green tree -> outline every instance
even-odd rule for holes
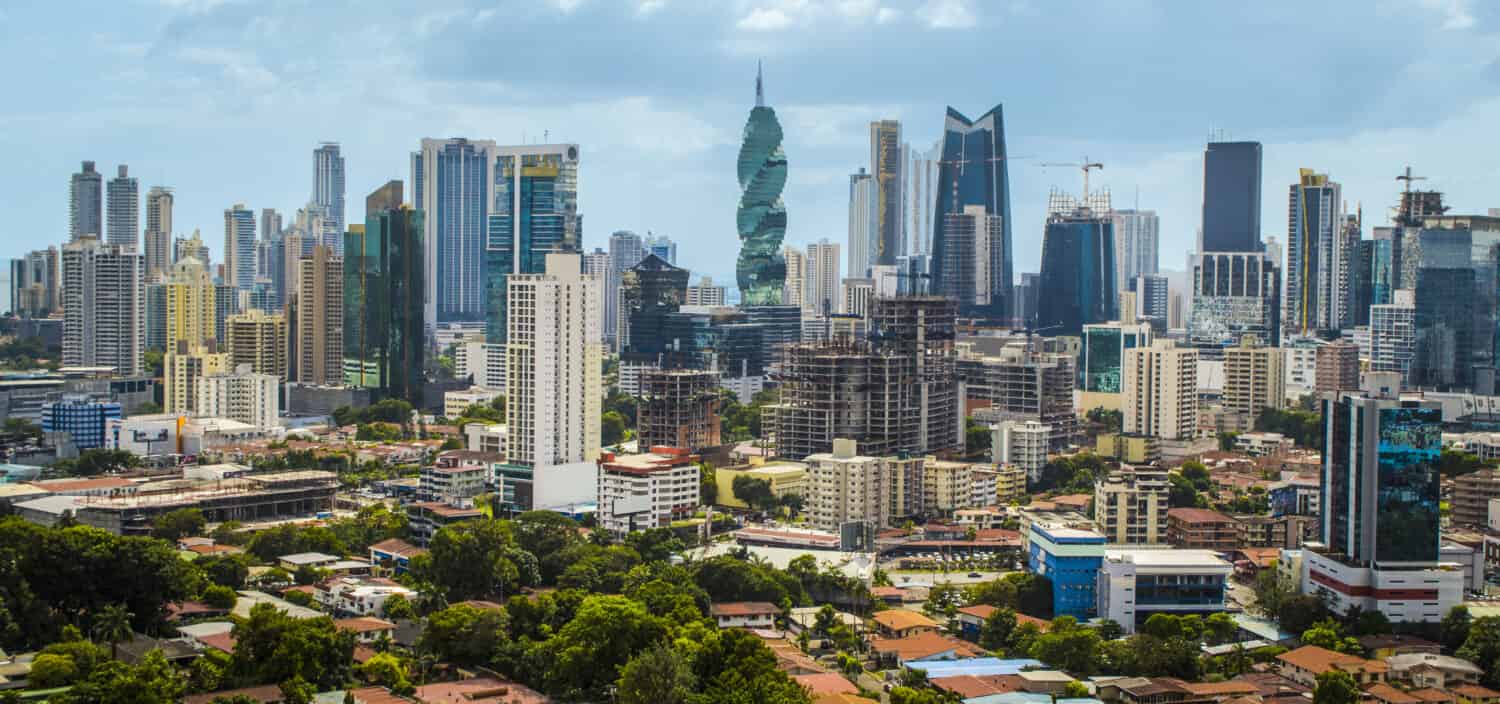
[[[171,511],[156,518],[153,522],[152,536],[170,541],[175,541],[183,537],[201,535],[206,525],[206,520],[201,510],[196,508],[184,508]]]
[[[131,626],[132,615],[123,604],[111,604],[106,606],[96,614],[93,620],[93,630],[95,637],[109,643],[112,659],[117,658],[117,646],[120,641],[132,641],[134,636]]]
[[[505,596],[524,587],[540,583],[539,564],[532,554],[516,546],[509,524],[501,521],[484,519],[464,522],[440,529],[430,541],[428,559],[418,575],[441,589],[449,601]]]
[[[710,630],[694,641],[698,647],[693,662],[695,676],[700,685],[701,695],[693,700],[707,704],[745,704],[766,702],[772,704],[808,704],[809,700],[806,690],[778,667],[776,657],[761,639],[743,629]]]
[[[1087,686],[1076,680],[1066,682],[1062,693],[1062,697],[1067,698],[1085,698],[1093,696]]]
[[[221,554],[217,555],[200,557],[193,563],[210,582],[234,590],[243,588],[249,576],[250,556],[243,554]]]
[[[237,600],[236,592],[229,587],[216,584],[209,584],[204,588],[201,600],[206,604],[213,607],[227,610],[232,609]]]
[[[1038,638],[1031,650],[1034,657],[1051,666],[1083,677],[1098,672],[1101,664],[1101,639],[1094,629],[1076,626],[1059,628],[1059,619],[1054,621],[1049,631]]]
[[[279,688],[282,695],[282,701],[286,704],[311,704],[317,692],[317,688],[299,675],[293,675],[292,677],[279,683]]]
[[[1361,700],[1362,694],[1352,676],[1343,670],[1334,669],[1327,672],[1317,675],[1313,696],[1313,704],[1357,704]]]
[[[1304,645],[1311,645],[1338,652],[1357,654],[1362,653],[1362,649],[1356,638],[1344,636],[1340,625],[1329,618],[1317,623],[1302,633],[1301,640]]]
[[[1500,617],[1489,616],[1473,619],[1470,623],[1465,641],[1455,654],[1479,666],[1485,672],[1481,680],[1486,686],[1493,687],[1500,686]]]
[[[1205,630],[1210,644],[1222,644],[1231,641],[1238,629],[1237,623],[1227,613],[1216,613],[1208,616],[1204,621]]]
[[[601,596],[586,598],[572,620],[547,643],[548,653],[556,659],[549,676],[549,690],[565,699],[602,698],[606,687],[618,681],[622,670],[634,653],[641,652],[667,635],[668,627],[666,621],[648,613],[641,604],[621,596]]]
[[[995,610],[986,618],[979,635],[979,642],[982,647],[991,650],[998,650],[1004,648],[1009,642],[1017,623],[1015,613],[1012,609],[1002,607]]]
[[[1219,450],[1225,452],[1229,452],[1234,450],[1236,441],[1239,434],[1232,432],[1219,432],[1217,436]]]
[[[329,617],[305,619],[292,618],[269,604],[257,604],[251,609],[249,618],[238,622],[233,631],[236,642],[229,670],[241,682],[285,682],[298,678],[317,688],[335,688],[347,680],[356,638],[352,632],[337,629]]]
[[[923,611],[929,616],[946,620],[955,618],[957,614],[957,609],[964,605],[964,592],[963,588],[950,582],[940,582],[931,587],[927,601],[923,604]]]
[[[601,444],[605,446],[613,446],[625,440],[628,427],[625,419],[620,413],[613,411],[606,411],[601,416]]]
[[[179,701],[186,688],[186,680],[166,659],[161,650],[155,649],[147,654],[139,664],[133,666],[117,661],[111,661],[96,669],[64,695],[48,700],[74,704],[92,704],[96,702],[112,704],[167,704]]]
[[[1260,570],[1256,575],[1254,586],[1257,610],[1263,614],[1275,618],[1279,617],[1280,611],[1284,602],[1295,595],[1294,591],[1281,577],[1274,564],[1270,567]]]
[[[387,687],[395,692],[399,693],[412,689],[408,676],[408,670],[405,664],[396,656],[390,653],[378,653],[359,666],[359,672],[368,680],[376,684]]]
[[[989,452],[992,442],[992,433],[989,424],[978,421],[972,418],[967,418],[965,426],[965,447],[966,455],[972,458],[985,455]]]
[[[1463,646],[1468,637],[1472,620],[1470,613],[1467,607],[1460,604],[1451,608],[1441,621],[1441,638],[1444,649],[1450,652],[1456,651]]]
[[[79,676],[79,669],[73,659],[67,655],[44,653],[37,656],[33,659],[28,677],[32,686],[39,688],[49,688],[65,686],[74,682]]]
[[[758,510],[765,511],[774,511],[779,503],[771,488],[770,481],[763,479],[742,474],[735,476],[732,487],[735,498]]]
[[[631,659],[623,669],[617,685],[616,700],[622,704],[686,704],[692,695],[696,685],[695,677],[687,661],[680,652],[664,643],[657,643]]]
[[[1290,596],[1283,600],[1277,613],[1277,619],[1283,630],[1294,633],[1302,633],[1311,628],[1320,621],[1330,618],[1332,615],[1324,604],[1318,597],[1309,595]]]
[[[426,625],[420,638],[420,650],[434,654],[441,660],[469,666],[488,663],[503,642],[509,626],[507,612],[495,610],[478,608],[465,604],[458,604],[429,615]]]
[[[387,598],[383,605],[383,616],[388,619],[395,620],[403,620],[416,618],[416,614],[411,602],[401,594],[393,594]]]

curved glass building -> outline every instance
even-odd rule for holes
[[[737,280],[741,293],[741,304],[748,306],[781,304],[786,262],[780,252],[786,229],[786,210],[780,197],[786,181],[787,165],[781,143],[783,134],[773,109],[764,104],[761,76],[758,69],[756,84],[756,103],[747,122],[738,159],[738,179],[742,192],[737,211],[737,230],[742,243],[737,265]]]

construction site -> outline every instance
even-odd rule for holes
[[[97,527],[119,535],[149,535],[156,517],[178,509],[198,508],[210,524],[228,521],[252,522],[315,516],[319,513],[332,511],[338,482],[336,474],[326,471],[301,470],[206,480],[178,479],[140,484],[134,493],[102,496],[77,496],[76,518],[81,523]]]
[[[1039,351],[1027,340],[1006,344],[994,354],[985,354],[971,347],[958,357],[956,364],[959,377],[964,381],[967,400],[974,417],[989,422],[1012,420],[1034,420],[1053,427],[1049,440],[1049,452],[1065,451],[1080,430],[1073,399],[1076,372],[1074,357],[1065,353]]]
[[[649,369],[641,375],[641,393],[637,413],[637,435],[640,447],[670,446],[695,451],[720,445],[721,439],[719,375],[716,371],[679,369]]]

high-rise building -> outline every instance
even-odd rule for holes
[[[1337,280],[1335,254],[1344,223],[1340,185],[1309,169],[1301,169],[1299,183],[1291,185],[1289,195],[1285,309],[1288,334],[1306,335],[1338,330],[1337,309]]]
[[[225,323],[225,350],[229,357],[230,368],[238,369],[243,365],[253,372],[270,375],[281,381],[287,380],[287,324],[285,316],[280,313],[271,314],[261,310],[252,309],[245,312],[229,316]]]
[[[1476,310],[1493,299],[1494,283],[1487,292],[1476,286],[1478,272],[1472,260],[1475,234],[1472,230],[1424,227],[1417,233],[1408,232],[1403,242],[1401,259],[1405,277],[1413,279],[1416,345],[1410,377],[1411,385],[1442,390],[1466,389],[1471,383],[1475,358],[1488,356],[1493,343],[1495,326],[1493,315],[1476,315]],[[1488,279],[1493,283],[1496,264],[1491,254],[1484,266]],[[1488,332],[1476,336],[1476,317],[1487,326]]]
[[[224,211],[225,222],[224,271],[223,279],[225,283],[243,291],[251,290],[255,284],[256,274],[256,225],[254,213],[243,204],[237,204]]]
[[[650,451],[629,455],[604,454],[598,465],[598,526],[621,537],[635,531],[670,527],[674,522],[691,518],[698,509],[700,502],[701,471],[697,463],[699,458],[682,447],[652,445]]]
[[[677,266],[677,244],[668,237],[648,233],[643,245],[647,254],[654,254],[669,264]]]
[[[697,285],[690,285],[687,289],[684,305],[699,307],[721,307],[726,305],[727,287],[714,285],[711,277],[703,276]]]
[[[423,251],[424,213],[403,203],[403,183],[394,179],[366,197],[364,226],[351,226],[345,237],[343,268],[343,380],[350,385],[380,389],[386,397],[406,400],[420,406],[425,354],[425,307],[422,302],[424,268]]]
[[[715,371],[679,369],[650,369],[642,372],[640,401],[638,407],[637,437],[639,446],[646,448],[660,446],[682,448],[694,451],[719,446],[721,442],[719,375]]]
[[[1361,212],[1346,215],[1334,244],[1333,260],[1334,274],[1332,285],[1335,328],[1342,330],[1367,323],[1368,314],[1372,243],[1362,239]]]
[[[1258,344],[1272,346],[1279,344],[1281,336],[1280,268],[1272,258],[1264,252],[1210,252],[1193,256],[1192,287],[1191,295],[1192,307],[1187,327],[1189,343],[1196,346],[1226,346],[1236,344],[1247,335],[1254,335]]]
[[[938,166],[942,151],[942,141],[936,141],[925,150],[916,148],[908,143],[903,145],[901,173],[905,214],[905,253],[913,255],[928,255],[931,251],[935,218],[934,211],[938,198]]]
[[[1200,254],[1219,252],[1261,252],[1261,222],[1262,145],[1258,142],[1211,142],[1207,144],[1204,155],[1204,169],[1202,219],[1197,250]]]
[[[233,365],[224,371],[205,375],[196,384],[196,412],[202,416],[228,419],[251,425],[261,429],[277,428],[280,408],[279,389],[279,377],[254,371],[249,364]]]
[[[343,370],[343,280],[343,263],[329,246],[316,245],[311,257],[299,261],[300,280],[294,305],[294,314],[288,323],[295,325],[295,359],[289,358],[289,367],[295,365],[295,373],[290,375],[299,383],[313,385],[342,385],[344,381]]]
[[[1039,480],[1041,471],[1048,461],[1051,427],[1035,420],[1006,420],[992,427],[992,458],[995,463],[1013,466],[1026,472],[1028,480],[1035,482]]]
[[[1334,341],[1316,348],[1314,385],[1317,393],[1335,393],[1343,391],[1357,391],[1360,387],[1360,370],[1359,349],[1356,345],[1342,341]]]
[[[173,263],[179,262],[186,257],[195,257],[207,268],[211,269],[211,262],[208,248],[202,239],[200,230],[195,229],[191,237],[185,238],[174,238],[172,258]]]
[[[447,139],[423,139],[419,150],[411,154],[411,178],[414,206],[425,213],[423,240],[425,250],[425,322],[429,329],[446,322],[476,322],[486,319],[484,265],[489,208],[496,202],[495,144],[492,140]]]
[[[621,315],[619,289],[624,272],[637,265],[646,255],[643,239],[634,232],[622,230],[612,233],[608,242],[609,250],[609,266],[605,277],[600,279],[603,298],[604,336],[607,342],[613,342],[617,350],[621,345],[619,338],[619,324]]]
[[[619,300],[618,340],[619,348],[626,357],[639,362],[655,362],[655,355],[640,353],[642,346],[637,342],[650,341],[645,347],[653,350],[660,349],[665,334],[666,315],[679,311],[686,296],[690,274],[687,270],[673,266],[654,254],[648,254],[645,258],[626,270],[621,277],[617,293]]]
[[[811,523],[819,529],[835,533],[849,523],[864,523],[876,530],[890,527],[896,519],[921,513],[922,481],[924,458],[869,451],[852,439],[839,438],[833,441],[829,451],[808,455],[806,509]]]
[[[784,305],[796,306],[800,309],[806,309],[808,305],[807,295],[808,261],[807,255],[799,248],[791,246],[785,246],[782,251],[786,272],[783,287],[783,294],[782,301]]]
[[[128,176],[128,165],[119,165],[116,177],[109,180],[106,187],[107,231],[106,243],[120,245],[133,251],[139,248],[140,234],[140,214],[139,185],[137,179]]]
[[[957,300],[964,310],[992,310],[994,286],[990,270],[991,260],[984,253],[989,251],[990,243],[997,241],[1004,236],[1004,223],[1000,217],[986,214],[981,205],[969,205],[961,212],[950,212],[943,215],[944,249],[941,265],[944,276],[933,292]]]
[[[203,264],[196,257],[188,257],[173,265],[167,280],[163,285],[164,297],[164,330],[161,349],[168,350],[176,348],[178,342],[196,345],[211,344],[218,340],[220,325],[218,320],[216,287]]]
[[[94,161],[83,161],[80,172],[72,174],[70,185],[70,240],[76,240],[85,236],[92,235],[102,239],[104,235],[103,188],[103,176],[96,170]]]
[[[143,257],[120,246],[104,244],[96,235],[70,241],[62,250],[63,365],[68,366],[112,367],[118,376],[133,376],[141,373],[145,339],[144,272]]]
[[[1094,500],[1095,522],[1111,544],[1165,544],[1168,524],[1170,484],[1166,470],[1143,467],[1112,472],[1095,485]]]
[[[803,309],[816,315],[825,317],[837,312],[840,301],[840,246],[836,243],[831,243],[826,239],[808,245],[807,268],[807,283]]]
[[[1039,350],[1028,341],[1012,341],[995,350],[983,352],[970,348],[959,357],[957,367],[960,379],[964,382],[967,403],[988,403],[995,420],[1034,420],[1049,427],[1048,448],[1050,452],[1064,452],[1077,435],[1079,423],[1074,398],[1078,368],[1075,355],[1063,352]]]
[[[1394,291],[1392,303],[1371,306],[1370,329],[1370,370],[1377,372],[1396,372],[1401,375],[1403,386],[1410,384],[1412,367],[1416,352],[1416,310],[1413,292],[1404,288]]]
[[[154,281],[165,275],[175,260],[172,249],[172,235],[174,198],[172,189],[154,185],[148,192],[146,202],[146,225],[144,235],[144,251],[147,281]]]
[[[873,176],[861,167],[857,173],[850,175],[850,188],[847,241],[848,245],[848,264],[850,277],[862,277],[868,272],[871,262],[872,241],[876,234],[877,203],[876,184]]]
[[[902,237],[904,231],[902,190],[901,127],[897,120],[881,120],[870,123],[870,166],[875,185],[876,218],[871,265],[894,265],[898,256],[906,254]]]
[[[780,305],[782,298],[782,287],[785,277],[785,265],[780,254],[787,224],[787,214],[781,195],[787,176],[787,159],[782,146],[782,129],[773,109],[765,104],[761,74],[758,68],[756,80],[756,102],[745,127],[737,165],[737,173],[741,194],[737,212],[737,226],[741,247],[736,267],[737,279],[742,305]]]
[[[487,343],[498,346],[506,342],[508,277],[518,274],[543,273],[546,254],[560,252],[580,252],[582,222],[577,207],[577,189],[579,166],[579,149],[577,144],[543,144],[495,147],[494,206],[489,214],[483,274],[485,290],[484,320]]]
[[[1115,320],[1118,288],[1115,278],[1114,240],[1113,225],[1108,193],[1090,194],[1082,202],[1055,191],[1049,197],[1049,211],[1042,247],[1039,307],[1035,330],[1049,336],[1081,334],[1083,325]]]
[[[1085,325],[1082,332],[1082,352],[1080,357],[1082,401],[1086,410],[1100,407],[1115,410],[1120,402],[1119,395],[1122,391],[1123,360],[1128,350],[1152,345],[1152,330],[1148,323],[1110,322]]]
[[[1122,288],[1129,287],[1139,275],[1156,275],[1158,268],[1159,246],[1159,218],[1154,210],[1122,209],[1113,211],[1113,223],[1115,240],[1116,280]]]
[[[1008,317],[1012,314],[1011,289],[1013,283],[1012,236],[1007,157],[1002,107],[997,105],[976,120],[971,120],[952,108],[947,109],[939,172],[931,254],[931,290],[937,292],[950,290],[949,278],[962,275],[953,268],[961,262],[975,262],[983,258],[987,276],[985,281],[974,280],[976,286],[987,284],[990,292],[987,310],[992,317]],[[984,237],[985,250],[976,249],[981,240],[976,236],[972,243],[957,241],[965,220],[960,216],[971,212],[970,206],[982,207],[983,221],[969,220],[989,233],[990,218],[997,218],[998,236]]]
[[[1187,440],[1196,436],[1198,417],[1197,367],[1198,353],[1197,349],[1178,347],[1172,340],[1155,340],[1151,346],[1126,351],[1123,368],[1122,429],[1124,433],[1156,437],[1166,440]]]
[[[599,282],[581,273],[581,256],[576,253],[553,253],[546,255],[545,274],[515,274],[508,279],[510,307],[507,323],[507,450],[509,463],[542,471],[551,466],[595,461],[600,447],[603,349]]]
[[[275,208],[263,208],[261,212],[260,223],[260,240],[270,240],[281,234],[283,230],[283,217]]]
[[[1169,317],[1170,287],[1168,277],[1158,274],[1141,274],[1129,282],[1129,290],[1136,293],[1137,309],[1136,313],[1138,317],[1156,320],[1166,323]]]
[[[10,260],[10,308],[18,317],[43,318],[61,310],[60,273],[59,250],[55,246],[42,250],[32,251],[20,258]]]
[[[163,410],[168,413],[185,414],[200,414],[198,389],[204,378],[212,374],[219,374],[229,370],[229,355],[220,351],[212,341],[204,344],[181,340],[169,345],[163,359]]]
[[[319,238],[319,244],[334,248],[336,255],[341,253],[343,234],[345,230],[345,162],[338,143],[326,142],[320,144],[313,152],[313,189],[312,202],[322,215],[323,229]]]
[[[1281,348],[1256,345],[1252,336],[1236,347],[1224,349],[1223,407],[1235,432],[1252,431],[1256,419],[1264,409],[1282,409],[1285,405],[1285,394],[1284,356]]]

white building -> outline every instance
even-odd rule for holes
[[[392,596],[399,595],[409,601],[414,600],[418,593],[387,578],[350,576],[333,579],[315,586],[314,597],[318,604],[331,613],[342,615],[373,616],[385,616],[385,603]]]
[[[1299,585],[1301,593],[1319,596],[1336,613],[1347,613],[1351,607],[1357,606],[1365,611],[1380,611],[1392,622],[1438,622],[1455,606],[1464,601],[1465,574],[1460,565],[1443,563],[1383,569],[1350,565],[1312,549],[1302,550],[1303,559]]]
[[[233,372],[207,375],[198,380],[196,386],[196,409],[200,415],[233,420],[264,429],[276,428],[279,424],[280,400],[278,378],[272,375],[253,372],[249,364],[241,364]]]
[[[863,318],[868,317],[870,300],[875,296],[875,285],[873,279],[865,278],[847,278],[843,280],[842,293],[842,302],[839,312],[846,315],[854,315]]]
[[[595,461],[600,445],[603,352],[599,282],[582,274],[580,255],[573,253],[549,253],[546,257],[546,274],[512,275],[508,281],[507,390],[508,459],[512,463],[536,468],[538,472],[549,466]]]
[[[1314,338],[1297,337],[1288,339],[1282,346],[1284,383],[1284,396],[1289,399],[1295,399],[1316,392],[1317,350],[1325,343]]]
[[[467,448],[472,451],[495,453],[504,456],[506,452],[506,426],[501,424],[468,423],[464,428],[464,432],[467,442]]]
[[[105,448],[115,450],[123,450],[142,457],[179,453],[179,436],[184,418],[172,412],[161,414],[135,415],[125,418],[107,420],[105,434]]]
[[[872,524],[877,530],[892,525],[893,519],[919,513],[925,500],[923,458],[871,457],[857,454],[856,441],[848,439],[834,439],[833,452],[810,455],[806,458],[808,483],[805,508],[811,523],[821,530],[837,532],[844,523],[862,521]]]
[[[483,334],[467,334],[452,343],[454,348],[455,375],[459,378],[468,378],[474,386],[492,389],[503,394],[505,381],[505,345],[485,343]]]
[[[782,305],[794,305],[806,310],[808,306],[807,292],[808,260],[807,256],[801,249],[791,246],[785,246],[782,253],[785,261],[785,274]]]
[[[1200,614],[1224,611],[1226,584],[1234,569],[1231,564],[1210,550],[1178,549],[1133,549],[1107,548],[1098,573],[1096,589],[1098,618],[1112,620],[1121,625],[1126,633],[1134,633],[1137,623],[1144,622],[1152,613],[1185,614]]]
[[[599,465],[598,482],[598,520],[600,526],[619,535],[638,530],[669,526],[675,521],[693,517],[700,505],[700,472],[695,455],[673,448],[658,447],[647,453],[627,455],[606,455]]]
[[[492,176],[499,153],[493,140],[421,139],[420,150],[411,153],[411,179],[413,206],[425,213],[423,238],[425,270],[425,323],[431,330],[442,322],[482,318],[486,312],[482,261],[473,261],[477,257],[482,257],[488,234],[488,223],[480,217],[464,217],[456,210],[469,203],[495,203],[497,183],[505,182]],[[443,188],[438,187],[440,173],[468,174],[477,178],[454,179]]]
[[[1400,373],[1404,384],[1408,379],[1416,348],[1416,333],[1414,292],[1408,288],[1394,291],[1392,304],[1371,305],[1370,322],[1370,372],[1395,372]]]
[[[1166,471],[1139,467],[1113,472],[1096,484],[1094,499],[1094,518],[1100,530],[1113,544],[1165,544],[1170,485]]]
[[[866,275],[872,260],[870,252],[873,240],[877,235],[877,186],[874,177],[862,167],[858,172],[850,175],[850,186],[847,239],[848,245],[848,270],[851,277],[862,277]]]
[[[703,276],[698,284],[688,286],[684,306],[696,306],[719,307],[726,305],[727,288],[723,286],[717,286],[713,284],[711,277]]]
[[[1123,291],[1128,283],[1140,275],[1157,274],[1158,268],[1159,218],[1153,210],[1119,209],[1112,212],[1115,243],[1116,280]]]
[[[445,391],[444,396],[444,416],[450,419],[460,418],[469,407],[474,405],[487,406],[495,399],[502,395],[500,391],[493,389],[476,386],[468,389]]]
[[[121,246],[104,244],[97,236],[84,236],[64,245],[62,251],[63,365],[74,367],[112,367],[118,376],[134,376],[143,373],[142,358],[146,337],[144,260],[142,256]]]
[[[1048,460],[1048,449],[1051,437],[1051,426],[1032,420],[1021,421],[1011,420],[992,426],[992,458],[995,463],[1009,465],[1025,470],[1029,479],[1034,481],[1038,479],[1041,470]]]
[[[1197,349],[1177,347],[1171,340],[1155,340],[1151,347],[1126,350],[1122,369],[1123,405],[1123,433],[1146,435],[1168,440],[1192,439],[1196,436],[1198,420]]]
[[[807,285],[804,303],[804,310],[820,316],[826,316],[837,312],[840,302],[840,245],[824,239],[808,245],[807,264]]]
[[[1285,405],[1284,355],[1279,348],[1252,345],[1248,340],[1238,346],[1224,349],[1224,370],[1223,403],[1225,412],[1229,415],[1235,430],[1239,432],[1251,430],[1258,415],[1265,408],[1282,409]]]

